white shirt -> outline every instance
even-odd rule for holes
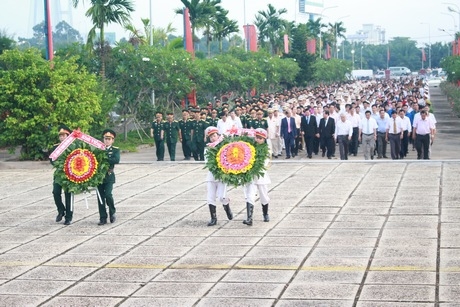
[[[273,116],[272,118],[268,117],[267,119],[268,127],[268,138],[271,139],[275,139],[279,137],[280,133],[280,126],[281,120],[277,117]]]
[[[426,119],[433,123],[434,127],[435,127],[437,122],[435,117],[433,113],[428,113]],[[421,120],[421,116],[420,112],[419,112],[415,114],[413,122],[413,127],[415,127],[416,122],[420,120]]]
[[[403,119],[402,117],[402,130],[404,131],[408,131],[409,134],[412,130],[412,128],[409,117],[405,116],[404,117]]]
[[[391,117],[387,122],[386,131],[390,134],[397,134],[402,132],[403,131],[402,126],[402,119],[398,116],[394,117],[396,118]],[[394,122],[396,122],[396,133],[394,130]]]
[[[350,137],[352,136],[353,132],[353,128],[351,123],[349,120],[345,120],[345,122],[344,123],[341,119],[336,122],[336,126],[335,135],[336,137],[340,135],[347,135]]]
[[[360,123],[359,129],[360,127],[360,129],[363,134],[374,134],[374,129],[377,130],[378,126],[376,120],[372,117],[370,117],[369,120],[366,118],[364,118]]]
[[[348,119],[351,123],[353,128],[358,127],[361,119],[359,115],[355,113],[352,115],[349,113],[347,113],[347,121]]]
[[[219,119],[217,124],[217,128],[219,132],[219,134],[228,134],[227,131],[231,129],[233,125],[233,121],[227,117],[225,122],[221,119]]]

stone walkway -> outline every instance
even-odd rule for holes
[[[69,226],[53,222],[56,214],[51,193],[52,168],[45,162],[31,165],[5,161],[0,176],[0,306],[373,306],[460,306],[460,161],[451,156],[459,147],[447,150],[434,149],[433,154],[443,158],[426,161],[408,160],[363,161],[357,157],[348,161],[298,158],[290,161],[274,161],[270,168],[270,223],[263,223],[260,204],[255,207],[255,226],[249,227],[241,223],[246,214],[242,188],[230,189],[229,194],[235,218],[229,222],[222,207],[218,207],[218,226],[206,227],[209,215],[205,199],[205,171],[201,163],[160,163],[145,159],[150,152],[123,155],[121,164],[116,167],[117,181],[114,193],[118,212],[117,223],[99,226],[95,195],[75,195],[76,205],[73,223]]]

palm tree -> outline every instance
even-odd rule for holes
[[[270,4],[268,4],[268,11],[258,11],[258,15],[256,15],[256,19],[255,23],[259,31],[259,39],[263,45],[265,39],[268,39],[269,44],[271,53],[273,54],[278,52],[277,45],[279,46],[279,42],[281,38],[280,33],[284,34],[284,29],[285,21],[279,17],[287,12],[285,8],[277,10]]]
[[[150,33],[150,20],[148,19],[141,18],[142,23],[144,27],[143,32],[140,30],[135,28],[134,24],[128,24],[123,28],[129,32],[130,32],[130,37],[129,42],[133,45],[147,45],[150,41],[150,35],[152,35],[152,39],[153,45],[159,45],[166,46],[168,43],[168,39],[169,35],[175,32],[176,30],[172,25],[172,23],[169,23],[166,28],[156,27],[158,28],[152,27],[152,33]]]
[[[338,38],[343,38],[343,39],[347,38],[345,36],[346,28],[344,28],[344,23],[341,21],[333,24],[329,23],[330,30],[334,33],[334,42],[336,53],[336,58],[338,58],[337,50],[338,50],[337,46],[338,40]]]
[[[318,20],[309,20],[306,25],[308,30],[312,37],[316,39],[319,38],[318,42],[319,46],[318,50],[321,50],[322,46],[322,41],[321,37],[322,33],[322,30],[327,27],[324,23],[323,25],[321,18],[316,19]]]
[[[235,33],[239,32],[238,25],[237,21],[228,19],[227,15],[228,11],[225,11],[225,14],[219,14],[216,16],[216,20],[213,26],[214,32],[214,34],[217,39],[219,43],[219,50],[221,54],[222,52],[222,42],[225,37],[227,37],[233,33]]]
[[[124,26],[130,21],[130,13],[134,11],[134,8],[132,0],[90,0],[91,6],[84,15],[91,18],[94,27],[90,29],[88,36],[87,44],[88,48],[92,49],[94,41],[96,37],[96,29],[99,29],[99,40],[98,45],[100,48],[101,54],[101,76],[105,77],[105,26],[114,22]],[[72,0],[74,7],[77,7],[81,0]]]

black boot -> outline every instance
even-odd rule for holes
[[[252,226],[253,224],[253,210],[254,206],[250,203],[248,202],[246,203],[247,209],[247,220],[245,220],[244,219],[243,224],[249,225],[247,226]]]
[[[270,221],[268,213],[268,204],[263,205],[262,203],[263,214],[264,220],[264,222],[268,222]]]
[[[210,222],[206,225],[208,226],[212,226],[216,225],[217,221],[216,210],[216,206],[209,204],[209,207],[211,218]]]
[[[223,205],[223,206],[228,218],[228,220],[232,220],[233,218],[233,214],[230,208],[229,204],[225,205]]]

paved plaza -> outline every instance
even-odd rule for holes
[[[197,162],[154,162],[154,151],[150,148],[137,153],[122,155],[122,163],[116,167],[117,181],[114,192],[117,209],[117,223],[98,226],[97,202],[95,194],[76,195],[73,223],[69,226],[54,222],[56,211],[52,196],[52,168],[47,162],[0,162],[0,306],[361,306],[460,306],[460,161],[457,156],[459,138],[454,135],[458,119],[451,117],[444,98],[440,94],[436,105],[439,135],[433,147],[432,161],[414,160],[415,152],[411,152],[408,159],[397,161],[383,160],[365,161],[359,156],[346,161],[323,159],[319,157],[273,161],[269,171],[272,182],[270,186],[270,222],[264,223],[260,203],[254,209],[255,221],[252,227],[241,224],[246,215],[242,188],[228,189],[235,218],[229,222],[221,205],[217,207],[218,224],[208,228],[209,213],[205,198],[206,189],[204,164]]]

